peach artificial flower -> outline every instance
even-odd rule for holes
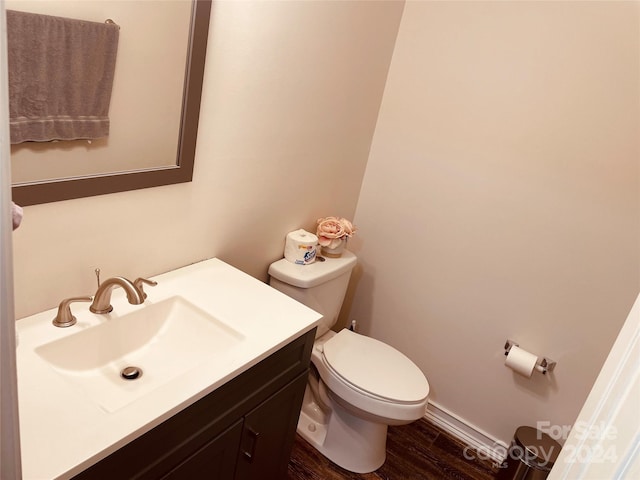
[[[329,248],[336,248],[341,243],[343,239],[351,237],[356,231],[356,229],[350,221],[341,217],[329,216],[317,220],[317,230],[318,242],[321,246]]]

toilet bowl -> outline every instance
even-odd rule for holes
[[[312,353],[312,363],[319,377],[317,392],[308,385],[298,425],[298,433],[326,457],[345,469],[358,473],[367,473],[376,470],[385,462],[387,426],[407,424],[424,416],[426,408],[429,389],[428,382],[420,370],[405,356],[391,347],[376,340],[345,329],[337,333],[331,331],[316,340]]]
[[[407,424],[424,416],[429,392],[429,385],[423,373],[408,357],[385,343],[346,329],[336,332],[329,328],[335,324],[356,259],[352,252],[345,252],[341,258],[328,258],[321,264],[297,265],[282,259],[269,267],[270,283],[273,287],[298,300],[322,314],[311,356],[312,369],[306,389],[297,429],[299,434],[323,455],[346,470],[358,473],[367,473],[378,469],[386,459],[387,426]]]

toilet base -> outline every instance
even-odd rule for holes
[[[331,405],[331,413],[327,416],[328,420],[326,425],[315,420],[313,415],[306,414],[304,410],[314,406],[308,404],[303,406],[298,423],[297,432],[317,450],[334,463],[349,471],[357,473],[367,473],[375,471],[384,464],[386,457],[386,451],[387,425],[373,422],[356,417],[350,413],[337,403],[332,400]]]

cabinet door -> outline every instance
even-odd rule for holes
[[[246,415],[236,471],[235,480],[244,480],[285,479],[291,451],[295,437],[295,432],[302,402],[308,374],[304,372],[282,389]]]
[[[162,480],[192,480],[196,479],[209,480],[228,480],[233,478],[239,443],[242,431],[242,420],[237,420],[233,425],[209,442],[167,474],[161,477]]]

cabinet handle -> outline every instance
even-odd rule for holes
[[[247,429],[251,441],[251,445],[249,449],[244,451],[243,453],[246,458],[249,462],[252,462],[254,458],[258,440],[260,434],[251,428],[249,426]]]

